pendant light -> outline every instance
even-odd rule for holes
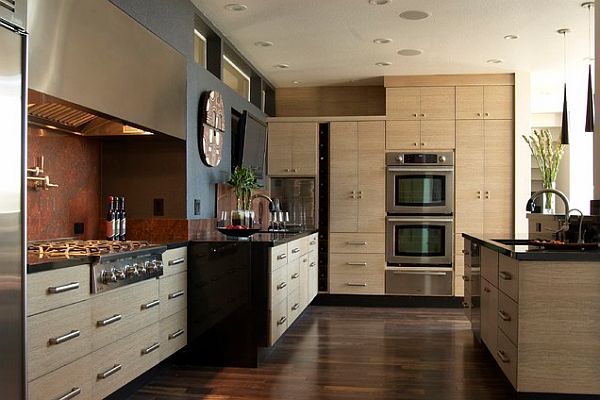
[[[568,129],[568,110],[567,101],[566,78],[567,74],[566,59],[566,34],[570,32],[570,29],[566,28],[558,29],[557,33],[562,34],[564,42],[564,78],[564,89],[563,106],[562,115],[561,138],[561,144],[569,144]]]
[[[595,5],[593,1],[589,1],[581,4],[582,7],[588,7],[588,38],[589,50],[588,63],[589,61],[588,70],[588,77],[587,100],[586,114],[585,131],[588,132],[594,132],[594,107],[593,103],[592,80],[592,70],[591,65],[594,60],[593,56],[592,45],[592,20],[591,7]]]

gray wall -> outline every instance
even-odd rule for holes
[[[194,14],[200,14],[196,7],[188,0],[110,0],[116,5],[147,28],[184,55],[188,59],[187,75],[187,141],[186,145],[187,159],[187,182],[186,205],[188,218],[211,218],[215,216],[215,184],[227,180],[230,170],[231,127],[229,122],[231,118],[231,108],[241,111],[246,110],[264,121],[265,114],[249,102],[241,97],[212,74],[194,62],[193,51]],[[219,166],[214,168],[205,166],[199,157],[197,136],[198,118],[198,106],[201,94],[209,90],[215,90],[222,93],[225,105],[226,131],[224,145],[224,157]],[[194,215],[194,199],[201,199],[201,211],[199,215]]]

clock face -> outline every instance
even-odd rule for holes
[[[224,106],[222,96],[219,92],[214,91],[204,92],[201,98],[199,114],[200,118],[198,126],[198,141],[200,154],[203,161],[207,166],[212,167],[218,166],[222,158],[223,139],[225,132]]]

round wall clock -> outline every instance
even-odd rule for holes
[[[223,141],[225,132],[224,106],[222,95],[216,91],[209,91],[203,93],[200,100],[198,128],[198,143],[200,155],[203,161],[207,166],[212,167],[218,166],[222,158]]]

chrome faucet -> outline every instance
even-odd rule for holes
[[[280,211],[279,205],[279,201],[277,198],[273,199],[265,194],[257,193],[253,195],[252,194],[251,200],[253,200],[259,197],[266,199],[269,203],[269,209],[271,212],[276,211]]]
[[[534,202],[536,198],[546,193],[552,193],[557,195],[564,202],[565,210],[564,220],[560,229],[556,233],[564,232],[568,231],[569,227],[569,217],[570,211],[569,202],[567,196],[562,192],[556,189],[546,188],[533,193],[527,203],[526,207],[526,211],[533,211]]]

